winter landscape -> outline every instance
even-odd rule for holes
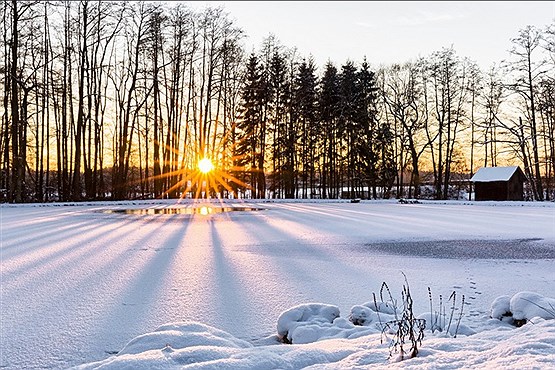
[[[555,369],[555,2],[503,2],[241,1],[10,1],[0,3],[0,304],[0,369],[249,369]]]
[[[555,204],[551,202],[500,202],[422,201],[406,204],[394,200],[350,202],[345,200],[327,201],[195,201],[138,201],[1,205],[1,367],[12,369],[32,368],[133,369],[179,368],[194,369],[327,369],[388,368],[435,369],[476,368],[549,369],[555,362]],[[394,315],[379,299],[384,282],[399,305],[403,286],[408,282],[414,303],[414,314],[428,321],[417,357],[400,361],[389,343],[393,336],[380,328]],[[431,318],[440,311],[440,295],[447,315],[430,326]],[[526,322],[520,328],[510,323],[516,319]],[[456,306],[449,329],[451,306]]]

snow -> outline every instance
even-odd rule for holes
[[[235,345],[223,346],[208,340],[205,344],[183,347],[175,347],[171,341],[161,347],[156,343],[147,349],[149,343],[145,341],[145,351],[135,355],[121,354],[102,361],[82,365],[75,368],[80,370],[95,369],[154,369],[158,368],[207,369],[343,369],[361,368],[384,369],[409,367],[415,369],[456,369],[462,368],[475,369],[488,368],[521,369],[525,368],[550,369],[555,361],[555,325],[547,320],[538,319],[533,323],[516,329],[500,326],[473,335],[454,338],[430,334],[417,357],[397,363],[390,361],[388,347],[382,344],[380,334],[370,334],[352,339],[327,339],[314,343],[298,345],[273,345],[244,347]],[[186,336],[189,332],[184,330],[178,334],[180,338]],[[176,327],[186,327],[187,323],[175,323]]]
[[[500,320],[505,321],[510,321],[506,318],[510,318],[512,321],[512,314],[510,304],[511,296],[503,295],[498,297],[492,302],[491,307],[491,312],[490,317]]]
[[[340,311],[337,306],[317,303],[310,303],[295,306],[281,313],[277,321],[277,331],[278,337],[281,341],[285,341],[289,343],[308,343],[316,341],[320,335],[317,333],[322,326],[329,326],[325,324],[332,324],[336,318],[340,317]],[[312,336],[310,332],[312,328],[317,329]]]
[[[511,166],[507,167],[488,167],[480,168],[474,175],[471,179],[471,181],[476,182],[485,182],[504,181],[508,181],[518,169],[518,166]]]
[[[510,310],[515,320],[530,320],[536,317],[540,317],[546,319],[555,319],[555,299],[543,296],[534,292],[519,292],[512,297],[510,301]]]
[[[1,306],[0,368],[130,368],[261,369],[430,368],[550,368],[555,361],[555,322],[550,314],[554,305],[555,203],[429,201],[405,205],[394,201],[362,201],[353,205],[348,201],[295,201],[225,202],[225,207],[253,207],[265,210],[248,212],[140,214],[106,213],[111,210],[207,207],[220,207],[219,202],[142,201],[89,203],[4,205],[0,208]],[[428,327],[417,357],[392,364],[387,341],[382,334],[383,323],[396,316],[390,302],[373,301],[386,281],[394,298],[399,299],[405,273],[410,284],[416,316],[443,324],[442,329]],[[447,299],[453,290],[457,293],[457,306],[465,295],[463,315],[457,336],[444,325],[450,321],[438,311],[440,294],[449,317],[450,304]],[[288,336],[292,344],[281,344],[279,337]],[[434,301],[431,311],[428,286]]]

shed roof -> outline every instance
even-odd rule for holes
[[[488,167],[480,168],[474,175],[471,179],[472,182],[485,182],[504,181],[508,181],[515,173],[519,170],[523,178],[526,178],[518,166],[510,166],[508,167]]]

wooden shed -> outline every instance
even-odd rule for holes
[[[474,183],[475,193],[475,200],[480,201],[493,200],[497,201],[514,200],[523,200],[524,186],[524,182],[528,180],[519,166],[511,166],[509,167],[485,167],[478,170],[470,180]]]

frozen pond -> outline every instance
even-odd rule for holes
[[[60,368],[103,359],[122,348],[131,339],[170,321],[194,320],[225,330],[240,338],[253,341],[275,333],[277,316],[283,311],[300,303],[319,302],[337,305],[345,315],[353,305],[368,301],[385,280],[395,293],[400,290],[405,272],[411,285],[417,311],[427,311],[427,286],[436,294],[448,295],[454,290],[467,296],[468,308],[465,322],[469,325],[487,314],[492,300],[497,296],[531,289],[549,297],[555,296],[555,203],[428,203],[404,205],[396,202],[272,202],[192,204],[167,201],[1,206],[1,368]],[[204,206],[217,208],[244,207],[244,212],[196,212]]]

